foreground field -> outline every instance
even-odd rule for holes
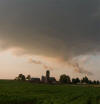
[[[1,80],[0,83],[0,104],[100,104],[100,88],[98,86],[92,87],[94,86],[79,86],[63,85],[45,85],[37,84],[33,84],[26,82],[10,81],[5,81]]]

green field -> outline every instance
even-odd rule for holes
[[[14,81],[7,81],[1,80],[0,83],[0,104],[100,104],[100,88],[98,86],[92,87],[94,86],[82,86],[62,85],[48,85],[38,84],[34,84],[26,82]]]

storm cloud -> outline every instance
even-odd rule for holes
[[[92,54],[96,52],[97,54],[100,50],[100,0],[0,0],[0,40],[1,50],[12,48],[20,48],[25,51],[22,53],[31,54],[45,56],[49,57],[60,58],[64,60],[69,60],[76,56],[83,55]]]

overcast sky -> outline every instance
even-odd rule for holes
[[[15,49],[14,54],[18,57],[24,55],[30,56],[34,56],[52,58],[58,60],[62,63],[66,63],[67,66],[76,67],[80,68],[76,70],[80,73],[89,74],[95,77],[100,79],[99,75],[95,72],[100,72],[99,67],[100,67],[98,61],[100,61],[99,55],[100,51],[100,0],[0,0],[0,48],[1,52],[3,51],[7,51],[13,49]],[[90,63],[92,62],[93,64],[92,69]],[[35,62],[33,65],[33,67],[37,67],[34,64],[36,64]],[[10,71],[11,66],[7,67]],[[83,68],[83,64],[85,68],[84,70]],[[62,73],[62,69],[57,71],[61,71]],[[64,69],[63,73],[66,72]],[[83,61],[84,58],[86,62]],[[25,66],[25,63],[22,65]],[[41,60],[41,58],[39,59],[37,60]],[[42,72],[41,69],[40,72]],[[35,57],[30,57],[33,58]],[[56,71],[55,74],[56,76]]]

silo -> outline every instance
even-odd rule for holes
[[[46,77],[47,81],[49,81],[50,75],[50,71],[48,69],[46,72]]]

